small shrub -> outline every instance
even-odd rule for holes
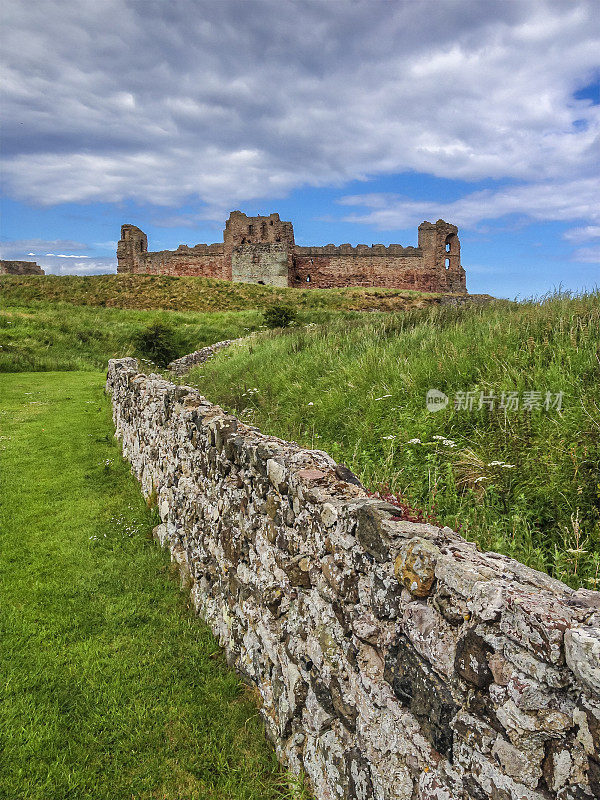
[[[165,366],[180,355],[180,349],[176,331],[170,326],[160,322],[156,322],[149,325],[135,336],[134,341],[135,346],[140,356],[147,358],[159,366]]]
[[[268,328],[273,329],[278,327],[285,328],[295,321],[297,317],[297,313],[295,309],[289,306],[281,305],[275,305],[266,309],[263,314],[264,323]]]

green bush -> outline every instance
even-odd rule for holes
[[[139,332],[135,337],[134,343],[137,351],[140,356],[147,358],[159,366],[164,367],[179,356],[181,350],[176,331],[169,325],[159,322],[155,322],[146,327],[143,331]]]
[[[297,313],[295,309],[289,306],[283,305],[273,305],[265,310],[263,314],[264,323],[269,329],[280,328],[286,328],[297,319]]]

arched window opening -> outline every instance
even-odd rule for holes
[[[273,220],[270,220],[270,224],[272,227],[274,223]]]
[[[251,235],[253,234],[254,230],[253,225],[251,224],[249,225],[248,226],[248,234]]]
[[[139,245],[140,252],[143,252],[144,248],[143,242],[144,241],[140,240]]]
[[[449,269],[450,267],[450,260],[451,259],[447,258],[445,260],[445,265],[446,269]]]
[[[455,233],[451,233],[446,237],[445,242],[445,251],[454,255],[458,253],[458,238]]]
[[[306,280],[307,283],[310,283],[311,279],[310,275],[307,275]]]
[[[267,227],[266,222],[263,222],[261,225],[261,236],[264,240],[267,236]]]

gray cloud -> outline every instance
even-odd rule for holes
[[[573,219],[550,198],[553,190],[585,184],[594,170],[600,127],[600,106],[573,97],[575,91],[593,78],[598,49],[597,5],[593,2],[490,2],[483,0],[404,2],[291,2],[272,0],[229,2],[82,0],[76,3],[4,0],[5,101],[4,170],[9,190],[14,197],[48,205],[65,202],[118,202],[128,198],[173,208],[189,197],[204,204],[204,218],[219,218],[235,204],[252,199],[281,197],[298,186],[343,185],[347,180],[405,171],[469,180],[510,178],[524,183],[507,199],[504,194],[467,196],[457,208],[467,218],[475,216],[478,202],[505,214],[509,198],[533,218]],[[581,219],[589,219],[590,207],[572,195]],[[406,203],[396,203],[396,215],[408,214]],[[379,227],[384,217],[374,211],[370,218]]]

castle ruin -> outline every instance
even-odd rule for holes
[[[418,247],[376,244],[369,246],[361,244],[354,247],[349,244],[302,247],[295,244],[292,222],[280,220],[279,213],[250,217],[239,211],[232,211],[226,223],[222,243],[209,244],[181,245],[174,251],[148,252],[147,236],[142,230],[131,224],[123,225],[117,249],[118,273],[151,274],[178,276],[197,276],[280,287],[328,288],[353,286],[378,287],[429,292],[466,292],[466,276],[460,261],[460,245],[457,227],[440,219],[436,223],[424,222],[418,227]]]
[[[15,275],[45,275],[44,271],[36,262],[8,260],[0,260],[0,274]]]

